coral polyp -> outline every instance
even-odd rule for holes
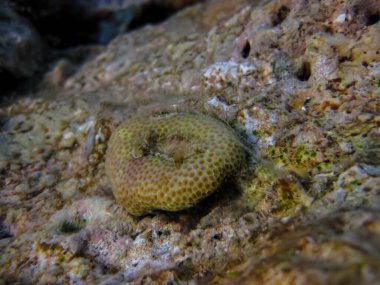
[[[152,118],[148,120],[139,118],[131,119],[119,126],[112,135],[109,142],[106,157],[106,173],[110,181],[116,201],[126,208],[130,214],[139,216],[156,210],[177,211],[190,207],[216,190],[223,180],[237,170],[244,160],[245,156],[244,150],[238,138],[230,128],[219,120],[204,115],[184,113]]]

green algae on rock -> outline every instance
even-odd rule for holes
[[[126,208],[128,212],[134,215],[143,215],[154,210],[178,211],[190,207],[216,190],[223,180],[240,166],[244,160],[244,152],[243,147],[236,135],[223,123],[213,118],[197,114],[177,114],[145,120],[139,118],[131,119],[120,126],[111,136],[106,156],[106,173],[110,181],[116,200]]]

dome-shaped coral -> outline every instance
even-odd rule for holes
[[[200,114],[177,114],[145,120],[140,118],[132,119],[119,126],[112,135],[109,142],[106,157],[106,173],[110,181],[116,200],[126,208],[128,212],[134,215],[142,215],[156,209],[172,211],[177,211],[188,207],[215,191],[225,177],[229,175],[239,167],[244,160],[244,151],[241,143],[230,128],[218,120]]]

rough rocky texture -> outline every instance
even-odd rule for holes
[[[159,25],[147,27],[118,37],[84,64],[74,67],[75,73],[61,78],[61,84],[52,89],[49,84],[38,86],[35,93],[23,94],[0,108],[1,134],[0,227],[0,276],[7,283],[22,283],[173,284],[261,284],[265,283],[332,284],[375,284],[379,282],[380,248],[379,138],[380,134],[379,71],[380,22],[378,1],[349,0],[345,1],[317,0],[230,1],[214,0],[190,7]],[[116,203],[105,175],[104,160],[110,134],[124,121],[138,113],[148,118],[163,114],[184,112],[190,109],[217,117],[229,123],[248,144],[255,160],[241,171],[237,186],[227,182],[214,194],[187,210],[174,213],[162,212],[134,218]]]
[[[244,162],[244,152],[242,144],[233,132],[226,125],[210,117],[198,114],[179,114],[153,118],[149,122],[145,119],[130,119],[115,130],[110,139],[106,156],[106,173],[111,183],[116,200],[125,207],[128,212],[134,215],[142,215],[157,210],[179,211],[189,207],[214,192],[224,179],[238,170]]]

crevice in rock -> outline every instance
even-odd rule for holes
[[[251,47],[249,42],[248,39],[246,43],[241,51],[241,55],[244,59],[248,58],[248,57],[250,53]]]
[[[296,72],[295,74],[298,80],[303,81],[308,81],[311,75],[311,66],[310,62],[305,61],[302,65]]]
[[[278,10],[277,13],[274,14],[272,18],[272,24],[273,26],[277,26],[283,22],[287,17],[290,11],[290,9],[289,8],[285,6],[281,6]]]

